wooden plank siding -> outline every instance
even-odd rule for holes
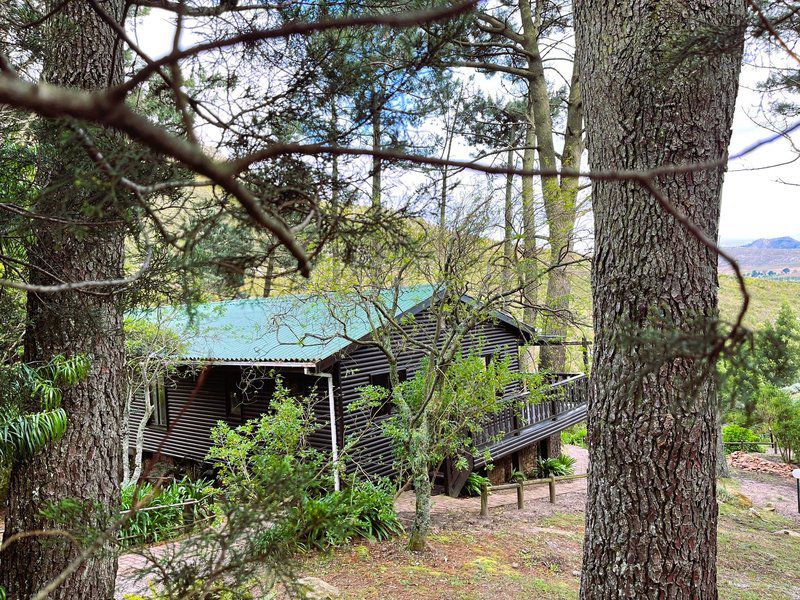
[[[274,390],[274,382],[270,381],[244,405],[241,419],[226,417],[226,378],[238,376],[242,366],[208,366],[202,387],[196,390],[199,370],[187,371],[167,386],[168,416],[172,433],[165,439],[166,429],[148,425],[145,434],[144,451],[155,452],[163,440],[162,453],[180,459],[204,460],[210,444],[210,431],[219,420],[234,426],[269,410],[270,399]],[[325,367],[333,376],[338,445],[341,450],[347,442],[354,441],[345,462],[346,472],[378,476],[394,475],[392,443],[381,431],[381,423],[386,417],[373,418],[368,409],[354,409],[353,405],[360,397],[359,389],[370,384],[370,376],[388,373],[388,360],[377,347],[360,345],[354,347]],[[504,397],[509,400],[509,408],[487,420],[484,434],[477,443],[502,453],[505,447],[519,446],[508,437],[519,436],[517,442],[528,439],[533,431],[521,431],[533,424],[546,421],[561,413],[572,411],[586,402],[585,380],[578,385],[561,386],[555,382],[547,400],[537,405],[527,405],[520,415],[512,399],[522,393],[519,384],[515,383],[504,390]],[[512,372],[520,369],[519,346],[522,340],[520,332],[509,324],[497,321],[487,321],[473,331],[464,341],[462,351],[508,358]],[[326,378],[305,374],[298,368],[280,372],[288,387],[297,394],[307,395],[313,393],[318,400],[313,405],[316,428],[309,445],[328,453],[331,447],[331,432]],[[410,379],[420,366],[424,353],[421,349],[410,346],[398,332],[395,339],[398,355],[398,366]],[[406,335],[424,339],[432,339],[435,323],[431,313],[424,309],[406,327]],[[135,431],[143,413],[143,399],[140,393],[134,400],[131,412],[130,442],[134,443]]]
[[[361,409],[353,411],[351,406],[360,396],[359,389],[369,384],[371,375],[389,372],[388,361],[378,347],[360,346],[339,361],[340,392],[343,415],[344,437],[339,440],[358,440],[351,450],[347,467],[347,473],[357,472],[371,475],[388,476],[394,474],[391,441],[381,433],[380,424],[386,417],[372,419],[368,410]],[[501,358],[509,357],[511,370],[519,372],[519,353],[520,333],[507,325],[488,321],[472,331],[463,344],[463,352],[479,351],[481,355],[494,354]],[[398,333],[394,337],[395,347],[402,349],[398,354],[398,368],[407,372],[410,379],[419,367],[424,354],[422,350],[410,347]],[[422,311],[406,329],[407,333],[421,339],[432,339],[435,325],[434,317],[427,311]],[[504,415],[488,426],[497,428],[513,414],[513,409],[508,409],[509,415]],[[509,398],[519,393],[517,384],[506,389],[504,395]]]
[[[234,426],[269,410],[269,403],[274,390],[274,382],[266,380],[262,389],[255,393],[243,407],[241,419],[226,417],[226,378],[237,374],[241,367],[231,366],[210,366],[207,370],[202,386],[195,392],[200,370],[186,370],[167,384],[167,400],[168,416],[171,432],[166,437],[166,428],[149,425],[146,429],[143,450],[154,453],[163,439],[162,454],[177,458],[203,461],[210,446],[210,432],[219,420]],[[313,406],[317,427],[309,441],[312,446],[328,452],[331,447],[329,409],[326,379],[295,372],[283,372],[284,383],[304,396],[313,393],[318,399]],[[135,430],[144,413],[144,401],[141,393],[134,398],[131,409],[131,444],[135,444]]]

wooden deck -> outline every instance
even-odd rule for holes
[[[489,450],[491,460],[495,461],[559,432],[586,419],[588,400],[588,377],[584,374],[554,374],[542,400],[535,402],[524,402],[529,396],[528,392],[508,398],[508,408],[494,416],[485,426],[480,436],[475,439],[475,444],[479,451],[473,456],[467,457],[468,470],[460,471],[455,469],[455,460],[449,460],[443,465],[448,495],[458,495],[469,473],[476,469],[486,466],[485,449]]]

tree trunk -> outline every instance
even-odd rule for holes
[[[122,407],[121,382],[124,360],[121,299],[116,295],[67,292],[56,294],[28,294],[28,326],[25,343],[27,361],[47,361],[56,355],[86,354],[92,359],[90,373],[84,381],[64,390],[62,405],[69,417],[68,430],[59,442],[12,468],[4,539],[18,532],[51,528],[55,525],[39,514],[49,503],[75,497],[86,507],[80,524],[93,528],[104,528],[120,504]],[[95,225],[80,228],[59,227],[50,222],[35,221],[29,260],[33,263],[29,279],[38,285],[58,282],[45,273],[54,273],[65,281],[101,280],[121,277],[123,262],[123,229],[118,225],[119,213],[107,189],[93,188],[91,182],[79,181],[75,163],[88,161],[81,148],[57,148],[64,130],[62,122],[41,122],[39,184],[52,186],[37,199],[35,213],[85,220],[85,206],[102,206],[103,212]],[[43,79],[51,83],[92,90],[122,81],[122,53],[113,30],[99,18],[89,3],[49,1],[45,8],[61,10],[46,23],[44,45]],[[1,557],[0,580],[12,598],[28,598],[48,583],[79,555],[79,547],[63,538],[30,538],[13,542]],[[105,548],[84,562],[49,598],[113,598],[117,558],[112,548]],[[124,1],[108,0],[102,6],[115,19],[122,22]]]
[[[572,247],[578,188],[578,180],[574,178],[542,175],[540,179],[550,248],[546,296],[547,313],[541,316],[543,333],[562,336],[566,334],[570,299],[570,287],[567,264]],[[535,11],[531,7],[532,0],[518,0],[527,60],[530,112],[536,131],[536,144],[540,167],[544,169],[558,168],[558,156],[555,148],[551,100],[539,43],[541,32],[542,2],[535,2]],[[582,135],[583,107],[577,67],[573,68],[564,144],[561,160],[561,168],[578,170],[583,150]],[[565,371],[566,347],[554,345],[541,348],[541,368],[553,371]]]
[[[581,594],[583,600],[617,598],[716,599],[716,383],[706,360],[657,356],[639,333],[644,329],[698,336],[696,320],[717,318],[717,257],[662,208],[654,198],[634,181],[593,181],[593,196],[596,240],[593,273],[594,328],[596,337],[588,419],[590,468]],[[716,160],[726,156],[737,91],[745,17],[742,0],[630,1],[576,0],[575,9],[577,56],[583,80],[591,170],[638,170]],[[714,240],[717,236],[723,167],[698,172],[666,175],[657,179],[666,198]],[[705,44],[711,55],[670,51],[683,45],[697,49],[692,37],[706,31],[729,31],[724,42]],[[652,354],[649,365],[642,364],[648,351]]]
[[[554,314],[544,316],[542,327],[544,333],[564,337],[568,334],[569,312],[571,297],[571,288],[569,263],[573,248],[579,186],[579,178],[566,176],[562,173],[557,195],[546,196],[545,210],[549,231],[550,255],[546,297],[546,305]],[[571,79],[564,145],[561,158],[561,170],[579,171],[584,148],[583,139],[583,104],[579,71],[576,63]],[[566,347],[562,345],[543,346],[541,353],[541,368],[555,372],[566,371]]]
[[[429,447],[430,435],[428,425],[427,415],[422,415],[420,424],[412,432],[410,444],[410,466],[416,501],[414,518],[409,543],[409,549],[413,551],[424,551],[427,547],[427,539],[430,523],[430,503],[432,487],[429,466]]]
[[[507,153],[507,168],[509,172],[506,176],[505,194],[504,201],[504,241],[503,246],[504,256],[503,271],[506,291],[513,289],[514,285],[513,276],[512,276],[515,260],[513,221],[513,173],[510,173],[514,167],[514,150],[510,147]]]
[[[381,104],[378,100],[375,88],[373,88],[371,99],[372,151],[381,151]],[[382,161],[377,155],[373,155],[372,160],[372,183],[371,198],[373,207],[381,207],[382,182]]]
[[[721,412],[718,412],[716,422],[716,449],[717,461],[716,474],[717,478],[726,478],[731,477],[730,469],[726,458],[722,435],[722,417]]]
[[[122,457],[125,462],[124,477],[122,483],[123,487],[132,483],[136,483],[141,476],[143,465],[143,456],[144,436],[147,426],[155,411],[155,406],[152,401],[149,382],[145,382],[143,389],[144,412],[136,427],[133,461],[133,471],[130,470],[130,459],[127,454]],[[126,453],[129,445],[127,441],[123,443]]]
[[[523,263],[521,272],[522,282],[522,298],[524,306],[523,318],[524,322],[533,325],[536,317],[536,306],[538,302],[538,272],[536,242],[536,227],[535,200],[533,182],[533,176],[523,176],[521,193],[523,234],[522,239],[523,244],[522,259]],[[526,124],[525,141],[522,164],[523,170],[532,170],[535,165],[536,130],[530,112],[530,102],[529,100],[528,120]]]

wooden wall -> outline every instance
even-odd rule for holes
[[[380,431],[380,424],[385,418],[372,419],[368,410],[350,411],[350,405],[359,398],[359,388],[369,385],[369,374],[388,372],[388,362],[382,352],[375,347],[363,346],[353,351],[339,362],[340,396],[339,400],[342,405],[344,433],[344,440],[357,440],[350,457],[347,467],[348,472],[360,472],[372,475],[393,475],[391,441]],[[500,357],[510,357],[510,368],[515,371],[519,371],[519,333],[505,324],[486,322],[474,331],[465,342],[463,349],[465,354],[474,349],[483,355],[496,353]],[[398,334],[395,338],[396,347],[401,349],[398,367],[406,370],[410,379],[420,364],[423,354],[421,350],[410,347]],[[416,337],[431,337],[435,323],[430,313],[424,311],[405,329]],[[506,396],[512,396],[518,389],[506,389]]]
[[[269,381],[251,398],[252,402],[244,404],[241,419],[226,417],[226,378],[237,373],[241,367],[229,366],[213,366],[207,368],[201,388],[196,386],[201,375],[199,370],[185,371],[167,384],[168,419],[172,428],[168,436],[165,428],[151,426],[146,427],[144,451],[155,452],[163,439],[162,453],[171,457],[203,460],[210,445],[210,431],[219,420],[235,426],[268,410],[270,399],[274,390],[274,383]],[[310,440],[312,446],[328,451],[331,446],[330,438],[329,409],[326,380],[296,372],[283,373],[284,383],[299,394],[315,393],[319,399],[313,406],[319,426]],[[134,400],[131,412],[131,430],[129,435],[132,446],[135,442],[135,429],[144,413],[143,399],[140,393]]]

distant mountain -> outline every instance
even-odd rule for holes
[[[800,242],[791,237],[781,237],[777,238],[762,238],[740,247],[746,248],[763,249],[800,249]]]

